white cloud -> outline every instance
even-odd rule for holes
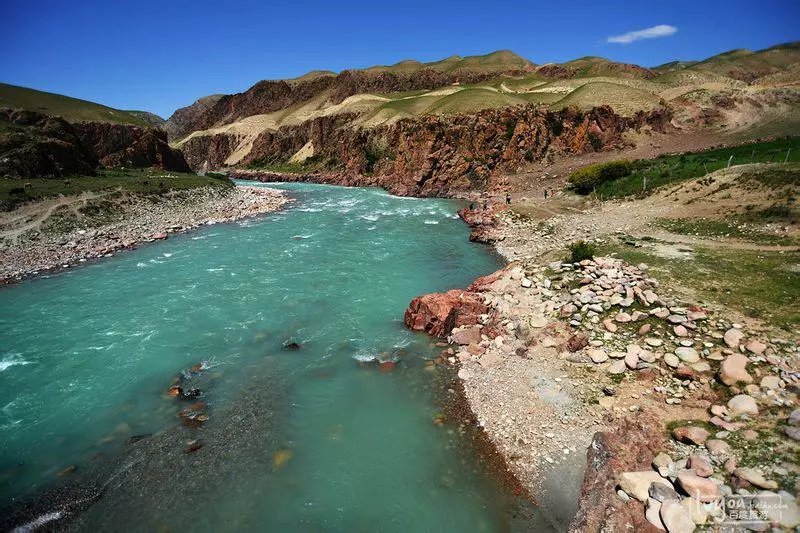
[[[607,38],[607,43],[628,44],[638,40],[665,37],[675,34],[678,30],[675,26],[661,24],[648,28],[629,32],[621,35],[613,36]]]

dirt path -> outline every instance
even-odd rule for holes
[[[119,191],[113,190],[100,193],[88,191],[76,196],[63,196],[34,203],[11,212],[0,214],[0,239],[9,239],[15,243],[20,235],[32,230],[37,230],[52,216],[55,211],[62,207],[69,207],[77,215],[79,214],[77,204],[84,206],[91,200],[111,195]],[[24,220],[21,224],[17,224],[20,220]]]

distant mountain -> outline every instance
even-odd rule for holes
[[[697,71],[709,72],[749,83],[761,77],[784,71],[792,65],[800,62],[800,41],[778,45],[754,52],[746,49],[737,49],[719,54],[698,62],[673,62],[653,69],[662,72],[669,71],[668,65],[675,65]]]
[[[138,118],[147,123],[147,125],[154,127],[162,127],[166,121],[165,119],[156,114],[149,112],[145,111],[133,110],[127,110],[126,112],[131,115]]]
[[[41,91],[33,89],[0,83],[0,108],[5,107],[23,109],[53,116],[59,116],[70,122],[91,121],[146,126],[154,125],[155,120],[163,122],[161,118],[146,112],[138,111],[123,111],[92,102],[58,94]]]

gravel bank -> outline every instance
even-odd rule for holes
[[[12,283],[41,273],[69,267],[87,260],[110,256],[119,250],[135,248],[137,244],[167,238],[170,234],[184,232],[199,226],[231,221],[278,210],[289,200],[281,191],[260,187],[238,186],[231,189],[224,189],[207,187],[193,190],[174,191],[158,197],[132,195],[116,192],[97,194],[89,193],[76,197],[59,198],[28,205],[0,216],[0,284]]]
[[[454,317],[443,358],[458,366],[466,397],[478,423],[514,473],[559,529],[582,531],[659,528],[671,531],[687,531],[726,519],[717,505],[723,495],[779,499],[781,517],[762,511],[758,522],[791,529],[799,522],[796,497],[800,483],[800,468],[793,453],[800,438],[798,400],[800,348],[797,338],[782,338],[765,327],[737,324],[728,309],[698,305],[674,294],[649,273],[647,265],[630,265],[615,258],[598,258],[577,263],[546,262],[554,250],[565,256],[565,244],[579,238],[592,238],[625,229],[631,219],[607,216],[604,205],[596,211],[559,216],[544,223],[501,215],[503,222],[492,229],[491,242],[510,263],[505,269],[479,280],[457,298],[435,294],[406,319],[408,325],[440,328]],[[669,488],[678,505],[660,505],[667,496],[649,487],[651,481]],[[683,478],[690,479],[713,493],[699,497]],[[686,427],[704,431],[696,442],[684,436]],[[625,484],[629,476],[641,473],[644,485]],[[476,311],[479,299],[486,303],[485,311]],[[467,314],[477,318],[468,323],[462,320]],[[436,313],[427,323],[423,314]]]

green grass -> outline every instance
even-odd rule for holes
[[[655,221],[655,225],[673,233],[681,235],[694,235],[706,237],[726,237],[764,244],[787,245],[797,245],[798,241],[790,237],[768,233],[745,224],[737,224],[722,220],[702,219],[667,219],[663,218]]]
[[[0,107],[6,107],[19,108],[51,115],[60,116],[68,121],[96,121],[147,126],[151,124],[152,120],[126,111],[115,109],[99,104],[62,95],[0,83]]]
[[[600,246],[597,254],[608,255],[612,253],[632,264],[646,263],[650,266],[655,276],[687,288],[697,297],[738,311],[742,314],[791,331],[800,324],[800,252],[771,252],[694,247],[694,258],[678,260],[659,256],[647,249],[614,244]],[[703,305],[703,300],[695,302]]]
[[[100,192],[110,190],[120,190],[145,195],[160,195],[172,190],[190,189],[207,186],[228,188],[232,186],[232,182],[226,178],[200,176],[192,174],[185,174],[157,169],[127,169],[100,171],[97,176],[76,176],[60,179],[48,179],[40,178],[20,180],[0,177],[0,210],[9,211],[23,203],[64,195],[76,195],[87,191]]]
[[[788,149],[790,150],[788,162],[800,162],[800,137],[790,137],[772,141],[751,143],[738,146],[677,155],[668,155],[649,160],[639,160],[634,162],[634,170],[630,175],[598,186],[595,194],[604,199],[629,196],[642,194],[643,186],[643,179],[647,177],[647,189],[644,194],[649,193],[661,186],[700,177],[706,174],[726,167],[731,156],[733,156],[732,165],[755,163],[783,162]]]

